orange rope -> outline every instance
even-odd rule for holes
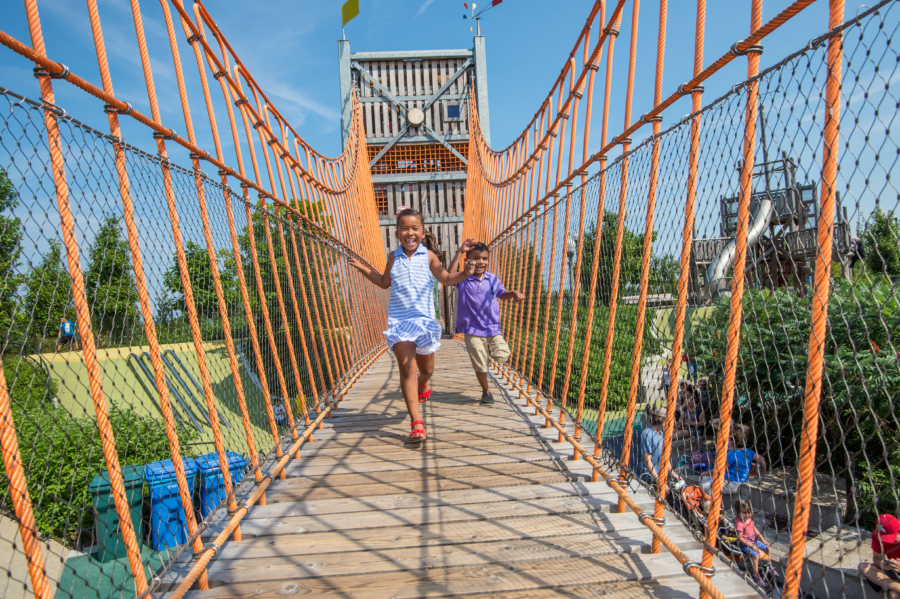
[[[180,498],[185,510],[188,537],[193,537],[197,529],[192,500],[193,486],[188,487],[174,418],[169,399],[169,391],[153,317],[153,311],[146,284],[143,261],[135,219],[125,155],[122,145],[115,144],[114,149],[116,168],[129,248],[144,329],[154,372],[155,385],[162,414]],[[102,83],[104,91],[112,95],[113,89],[96,0],[88,0],[88,9]],[[121,139],[121,132],[117,112],[107,111],[111,134],[114,138]],[[207,572],[200,573],[199,584],[201,589],[208,589]],[[202,540],[197,537],[192,544],[194,551],[202,549]]]
[[[752,191],[753,166],[755,162],[755,152],[758,99],[758,81],[752,80],[747,88],[747,100],[745,132],[743,143],[743,159],[740,175],[740,184],[735,241],[735,253],[730,303],[730,318],[727,333],[727,344],[723,375],[724,387],[720,400],[720,422],[718,435],[716,439],[716,457],[710,494],[712,498],[708,518],[708,528],[702,561],[702,567],[710,567],[713,562],[713,554],[709,547],[715,547],[720,516],[728,447],[731,433],[731,423],[742,316],[742,307],[750,207]],[[762,21],[762,0],[753,0],[751,11],[751,31],[758,30]],[[759,52],[752,52],[747,55],[748,61],[748,79],[755,78],[759,69]]]
[[[119,462],[114,433],[110,423],[106,398],[102,385],[102,376],[97,358],[95,341],[91,327],[91,312],[87,300],[80,260],[80,254],[71,207],[63,153],[55,111],[49,107],[44,110],[51,165],[69,274],[72,282],[72,298],[76,309],[78,330],[83,346],[83,358],[88,375],[90,392],[94,404],[97,423],[101,436],[101,444],[109,475],[112,493],[130,568],[137,593],[143,593],[148,587],[137,538],[126,498],[123,478]],[[45,57],[45,49],[36,0],[25,0],[26,13],[35,57]],[[42,100],[51,104],[56,104],[50,76],[39,76]],[[19,495],[19,509],[27,514],[23,496]],[[33,544],[31,558],[35,557]],[[37,588],[47,588],[45,584]]]
[[[45,563],[38,535],[32,504],[28,490],[24,467],[21,457],[5,374],[0,369],[0,453],[2,453],[5,474],[9,487],[9,493],[22,542],[22,551],[25,556],[34,594],[40,599],[52,599],[54,595],[45,569]]]
[[[791,547],[785,571],[784,597],[792,597],[798,595],[806,544],[815,465],[815,459],[819,420],[819,406],[823,390],[822,386],[824,353],[828,330],[828,307],[834,233],[833,229],[835,209],[838,160],[840,145],[839,132],[843,51],[841,34],[829,38],[827,54],[826,103],[824,133],[821,203],[819,212],[817,238],[817,251],[812,298],[811,321],[803,414],[803,426],[799,438],[798,479],[791,530]],[[833,29],[844,22],[844,0],[830,0],[829,28]]]

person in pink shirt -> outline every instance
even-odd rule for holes
[[[473,239],[466,239],[451,263],[449,271],[455,272],[462,254],[466,254],[467,267],[473,269],[472,275],[456,284],[458,292],[456,331],[464,334],[466,347],[477,378],[483,390],[481,405],[492,405],[494,400],[489,388],[487,373],[491,359],[502,362],[509,358],[510,350],[503,337],[500,325],[499,300],[512,300],[523,301],[526,297],[521,292],[507,290],[494,274],[487,272],[490,252],[488,246]]]
[[[759,566],[760,552],[769,553],[769,547],[761,533],[755,529],[755,524],[753,520],[753,510],[751,504],[744,500],[735,501],[734,510],[736,515],[735,528],[737,535],[737,541],[743,552],[749,555],[752,563],[752,575],[756,583],[762,585],[759,572]]]

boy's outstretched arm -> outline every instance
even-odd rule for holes
[[[464,240],[450,264],[448,270],[451,273],[457,272],[459,263],[463,255],[464,255],[473,248],[476,242],[475,238],[469,238]]]
[[[522,301],[526,299],[526,296],[522,293],[518,291],[511,290],[507,290],[497,299],[502,300],[509,300]]]
[[[455,273],[448,272],[443,266],[437,256],[429,250],[429,265],[433,275],[440,283],[446,286],[450,286],[455,285],[471,276],[474,271],[474,265],[466,262],[463,270],[459,272]]]
[[[369,280],[374,284],[382,289],[386,289],[390,288],[392,280],[390,274],[394,260],[394,256],[392,252],[388,258],[384,273],[380,274],[375,270],[367,266],[360,261],[354,258],[349,259],[349,265],[357,269]]]

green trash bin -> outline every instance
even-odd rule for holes
[[[114,503],[108,471],[104,470],[92,479],[89,488],[93,504],[97,545],[95,557],[100,563],[127,556],[125,544],[121,534],[120,522]],[[142,514],[143,466],[124,466],[122,470],[126,499],[130,509],[132,521],[139,545],[143,537],[143,525]]]

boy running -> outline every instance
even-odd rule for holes
[[[456,272],[462,253],[466,254],[467,265],[474,270],[473,274],[457,284],[458,294],[456,331],[464,333],[466,346],[477,378],[483,390],[481,405],[491,405],[495,402],[489,390],[487,373],[491,358],[502,363],[509,358],[510,350],[502,335],[498,300],[525,300],[525,295],[517,291],[506,290],[494,274],[487,272],[490,252],[488,246],[473,239],[467,239],[463,243],[450,265],[449,272]]]

